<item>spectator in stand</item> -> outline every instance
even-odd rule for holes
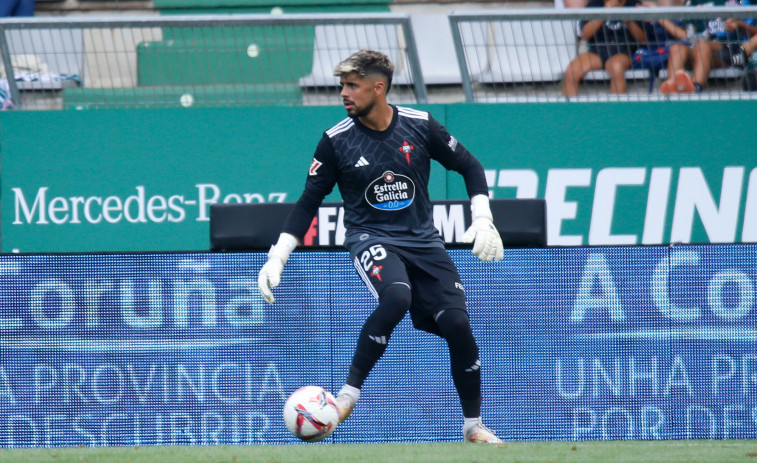
[[[757,30],[752,30],[750,39],[741,43],[740,46],[743,51],[747,62],[751,61],[755,61],[755,56],[757,56],[752,54],[757,50]],[[755,29],[754,27],[749,29]]]
[[[605,69],[610,76],[610,92],[616,94],[626,93],[625,71],[631,68],[631,56],[638,47],[638,43],[647,41],[643,26],[636,21],[624,20],[593,20],[582,22],[581,27],[580,38],[588,41],[588,51],[581,53],[573,59],[566,70],[563,85],[563,96],[577,96],[580,82],[589,71]],[[626,7],[634,7],[639,4],[639,0],[591,0],[586,7],[603,7],[607,8]]]
[[[757,91],[757,53],[754,52],[757,50],[757,34],[755,34],[746,42],[742,43],[742,46],[748,59],[747,69],[746,69],[742,84],[743,90],[748,91]]]
[[[0,17],[34,16],[35,8],[35,0],[0,0]],[[0,79],[0,110],[4,110],[13,108],[13,103],[10,97],[10,91],[7,78],[4,77]],[[4,76],[5,70],[3,66],[0,75]]]
[[[678,43],[686,39],[687,33],[680,20],[660,19],[658,20],[644,20],[643,25],[647,41],[638,48],[633,57],[635,68],[649,69],[653,72],[653,76],[657,74],[661,68],[662,69],[666,67],[669,56],[669,49],[671,45]],[[657,4],[650,2],[643,2],[638,5],[640,7],[655,7]],[[669,1],[665,6],[673,6]]]
[[[35,0],[0,0],[0,17],[29,16],[34,16],[36,6],[35,4]]]
[[[555,9],[578,8],[585,8],[587,4],[587,0],[554,0]],[[580,37],[580,23],[576,20],[575,29],[576,37]],[[585,49],[585,41],[580,41],[579,45],[579,49]]]
[[[757,29],[753,18],[747,20],[715,18],[706,22],[697,34],[696,21],[686,26],[691,32],[687,34],[687,40],[671,45],[668,66],[668,79],[662,83],[660,91],[664,94],[681,93],[699,93],[703,91],[712,68],[725,68],[729,67],[744,68],[755,46],[750,44],[749,38],[757,34]],[[699,0],[693,0],[692,5],[699,6],[749,6],[749,0],[736,1],[732,0],[716,0],[705,3]],[[685,71],[690,65],[693,75]]]

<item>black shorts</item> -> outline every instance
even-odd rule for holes
[[[601,60],[603,70],[607,61],[613,56],[620,54],[625,55],[629,57],[633,56],[633,52],[629,46],[617,44],[605,44],[595,45],[593,44],[589,46],[589,51],[598,55]]]
[[[383,244],[374,244],[364,248],[351,256],[358,273],[368,288],[377,299],[383,289],[393,284],[402,284],[411,288],[412,300],[410,310],[411,318],[415,328],[438,335],[439,331],[433,316],[441,310],[456,309],[466,311],[466,301],[464,289],[458,272],[447,251],[441,247],[409,248]]]

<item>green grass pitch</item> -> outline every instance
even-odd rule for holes
[[[249,463],[326,463],[385,463],[409,462],[418,463],[487,463],[491,462],[628,463],[632,462],[701,463],[757,462],[757,440],[697,440],[693,441],[636,441],[580,442],[550,441],[508,442],[497,445],[477,445],[457,443],[268,445],[246,446],[183,446],[17,449],[0,449],[0,463],[35,463],[39,462],[66,463]]]

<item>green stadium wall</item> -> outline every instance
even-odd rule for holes
[[[176,251],[208,249],[209,205],[213,202],[293,202],[302,190],[314,148],[323,131],[345,117],[342,107],[261,107],[75,111],[21,111],[0,113],[0,184],[2,199],[2,252]],[[753,124],[748,115],[757,109],[757,102],[745,101],[475,105],[463,104],[415,106],[429,111],[483,162],[493,198],[538,197],[547,199],[548,243],[554,246],[757,242],[757,172]],[[461,177],[436,165],[432,172],[431,199],[458,199],[466,197]],[[339,201],[337,192],[326,200]]]

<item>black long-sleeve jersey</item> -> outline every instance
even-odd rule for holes
[[[282,231],[293,235],[302,240],[323,199],[337,184],[344,204],[345,246],[348,250],[377,241],[389,244],[420,247],[443,246],[443,241],[433,223],[432,208],[428,190],[431,158],[437,161],[447,169],[459,172],[463,176],[468,195],[489,194],[483,168],[478,160],[427,112],[404,107],[393,107],[394,114],[391,124],[386,131],[375,131],[365,126],[356,118],[346,118],[325,132],[316,149],[309,171],[304,191],[286,221]]]

